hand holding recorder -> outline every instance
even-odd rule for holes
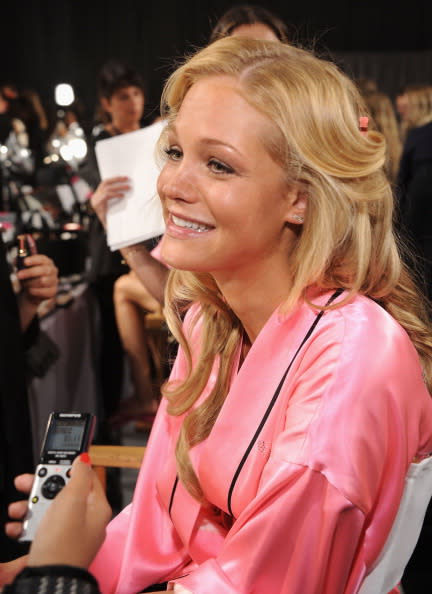
[[[30,550],[28,561],[28,566],[36,566],[52,564],[63,564],[84,568],[88,567],[96,554],[104,539],[106,526],[111,518],[111,509],[106,499],[103,488],[87,460],[87,454],[80,454],[72,465],[70,482],[67,486],[55,499],[40,523]]]
[[[41,451],[40,462],[36,468],[34,481],[28,502],[28,510],[24,520],[23,529],[19,541],[32,541],[39,524],[46,511],[57,495],[69,481],[71,474],[71,467],[74,460],[80,453],[87,452],[93,436],[95,421],[94,415],[87,413],[63,413],[55,412],[50,415]]]
[[[92,561],[103,541],[107,524],[111,518],[111,510],[99,480],[89,464],[88,455],[84,453],[77,457],[72,465],[70,481],[53,502],[42,519],[36,532],[29,555],[8,563],[0,564],[0,587],[12,582],[18,573],[27,566],[67,565],[86,569]],[[22,518],[27,506],[25,501],[15,503],[10,506],[11,516],[16,519]],[[17,476],[16,485],[20,490],[27,491],[31,488],[32,475]],[[15,522],[7,524],[6,531],[12,537],[17,537],[23,524]]]

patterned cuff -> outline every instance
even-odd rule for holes
[[[93,576],[85,570],[77,567],[62,565],[48,565],[50,566],[31,567],[27,567],[17,576],[12,584],[4,587],[3,594],[46,594],[50,593],[63,594],[100,594],[97,582]]]

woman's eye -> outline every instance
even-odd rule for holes
[[[216,159],[210,159],[208,163],[209,168],[214,172],[219,174],[222,173],[226,173],[226,174],[234,172],[233,168],[226,164]]]
[[[169,159],[173,161],[177,161],[181,159],[182,155],[182,152],[177,148],[173,147],[169,147],[164,149],[164,151],[168,158]]]

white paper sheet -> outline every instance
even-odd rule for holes
[[[102,179],[118,176],[129,176],[132,188],[124,198],[109,200],[107,212],[107,241],[112,251],[142,241],[155,237],[164,233],[165,229],[161,205],[156,188],[157,179],[160,169],[156,162],[155,155],[156,144],[165,123],[160,120],[150,126],[133,132],[119,135],[96,142],[95,150],[98,164]]]

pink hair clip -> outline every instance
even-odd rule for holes
[[[368,131],[368,127],[369,119],[367,116],[363,116],[359,118],[359,128],[360,132],[362,135],[366,135]]]

